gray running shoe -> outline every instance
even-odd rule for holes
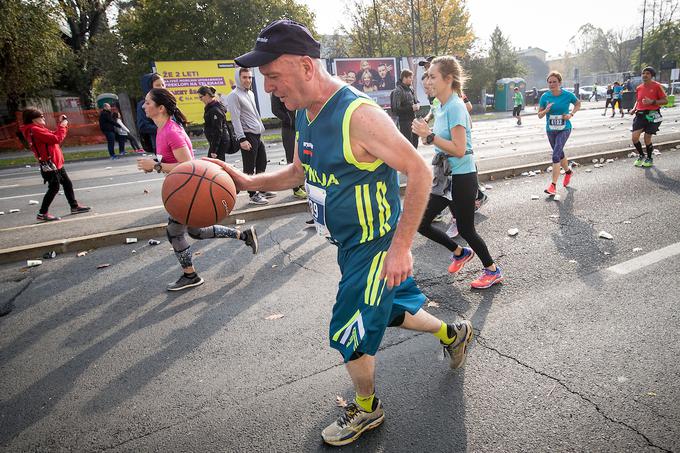
[[[263,194],[257,193],[256,194],[250,197],[250,202],[251,204],[260,205],[266,205],[268,204],[268,200],[264,198]]]
[[[267,199],[273,198],[277,196],[276,192],[264,191],[266,192],[259,192],[261,196],[262,196]]]
[[[185,289],[202,285],[204,281],[201,277],[197,275],[193,278],[189,278],[183,274],[176,282],[167,286],[167,291],[179,291]]]
[[[250,246],[252,249],[253,254],[257,254],[259,249],[258,239],[256,231],[254,226],[252,226],[243,232],[245,236],[245,245]]]
[[[448,354],[450,358],[450,369],[456,369],[461,367],[464,365],[467,355],[468,345],[472,340],[474,334],[472,323],[467,320],[461,321],[463,322],[449,324],[456,334],[456,340],[449,345],[443,345],[444,355]]]
[[[380,399],[374,398],[374,412],[366,412],[354,402],[350,403],[345,407],[344,412],[337,420],[323,430],[321,434],[324,441],[328,444],[336,446],[346,445],[358,439],[363,432],[376,428],[384,421],[384,413]]]

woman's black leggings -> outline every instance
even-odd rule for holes
[[[472,173],[460,175],[453,175],[453,200],[451,201],[442,196],[431,194],[426,210],[418,230],[420,234],[446,247],[453,253],[459,245],[443,231],[432,226],[432,220],[448,206],[454,213],[460,235],[464,238],[480,259],[485,267],[491,266],[494,262],[483,239],[476,232],[474,221],[475,204],[478,188],[477,173]]]
[[[62,167],[61,169],[50,172],[41,172],[43,179],[48,185],[48,190],[43,198],[39,213],[46,214],[55,197],[59,191],[60,185],[63,187],[65,196],[71,208],[77,207],[78,203],[75,197],[72,183],[65,169]]]

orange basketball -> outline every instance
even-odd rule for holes
[[[185,225],[193,227],[204,227],[216,224],[228,216],[235,204],[236,192],[235,184],[229,175],[219,166],[211,162],[200,160],[192,160],[178,165],[166,176],[162,188],[162,198],[166,211],[176,220]]]

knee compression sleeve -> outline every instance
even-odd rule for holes
[[[171,244],[181,266],[184,268],[192,266],[191,254],[190,247],[185,237],[186,227],[173,219],[169,219],[166,229],[166,233],[168,240]]]
[[[231,238],[235,239],[239,238],[240,234],[238,230],[224,226],[220,225],[214,225],[210,227],[200,228],[190,228],[187,230],[190,237],[194,239],[199,240],[215,238]]]

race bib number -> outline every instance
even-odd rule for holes
[[[653,110],[654,111],[649,111],[645,116],[648,121],[654,123],[659,123],[662,121],[662,117],[659,111]]]
[[[322,188],[317,187],[306,183],[306,190],[308,197],[308,203],[314,222],[317,233],[319,235],[330,240],[331,236],[326,226],[325,209],[326,191]]]
[[[549,129],[553,131],[557,131],[564,130],[566,125],[566,122],[562,115],[549,115],[548,121],[548,125]]]

